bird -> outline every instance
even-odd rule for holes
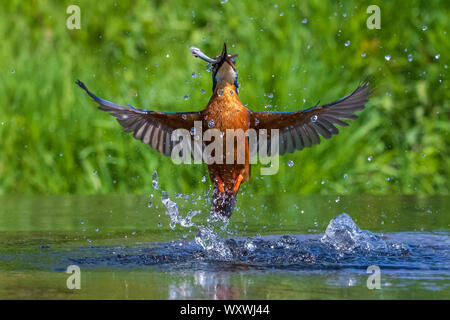
[[[114,116],[125,131],[133,133],[134,138],[150,146],[166,156],[170,156],[176,143],[171,140],[171,135],[177,128],[192,131],[196,121],[200,121],[202,125],[201,130],[205,131],[213,124],[214,128],[220,131],[225,138],[229,129],[256,130],[266,130],[269,140],[272,130],[278,130],[278,155],[290,153],[317,145],[321,142],[321,137],[328,139],[340,132],[336,125],[344,127],[350,125],[343,120],[353,120],[359,117],[354,113],[364,109],[373,90],[372,81],[368,80],[361,82],[353,92],[333,102],[322,105],[318,105],[305,109],[291,112],[253,111],[242,104],[239,97],[238,73],[236,67],[236,60],[237,54],[229,54],[224,42],[221,54],[212,58],[203,53],[199,48],[189,47],[192,55],[207,62],[212,75],[212,95],[205,109],[201,111],[189,112],[163,112],[136,108],[130,105],[124,106],[103,99],[90,92],[84,83],[77,79],[76,83],[98,104],[98,108]],[[238,162],[235,157],[231,163],[214,163],[208,164],[209,177],[214,186],[212,196],[211,215],[226,221],[232,216],[238,192],[242,184],[250,179],[251,172],[249,137],[245,137],[245,160]],[[236,153],[236,147],[228,152]]]

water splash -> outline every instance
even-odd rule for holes
[[[160,193],[160,198],[163,205],[166,209],[165,213],[170,219],[169,227],[173,230],[179,225],[184,228],[193,228],[198,231],[195,238],[195,242],[201,246],[210,259],[231,260],[233,256],[230,250],[218,234],[233,234],[228,228],[228,220],[222,220],[220,216],[211,216],[206,219],[207,225],[197,224],[193,222],[193,218],[197,215],[201,214],[202,210],[189,210],[184,217],[179,209],[176,200],[171,200],[168,192],[160,188],[159,183],[158,174],[154,170],[152,183],[154,190]],[[205,191],[204,196],[192,197],[189,195],[178,193],[175,194],[175,199],[190,200],[193,204],[197,200],[204,200],[206,207],[211,205],[209,193],[213,190]],[[149,204],[153,204],[153,193],[149,198]],[[206,177],[202,178],[206,182]]]
[[[209,258],[216,260],[217,259],[222,260],[231,261],[233,257],[230,247],[227,245],[223,239],[219,238],[218,234],[212,230],[208,228],[203,226],[199,226],[199,231],[195,237],[195,242],[201,246],[207,254]]]
[[[159,180],[158,175],[156,170],[155,170],[152,175],[152,186],[155,190],[159,190]]]
[[[166,210],[165,213],[170,219],[169,227],[174,230],[178,224],[181,228],[189,228],[191,233],[192,227],[196,233],[194,244],[201,248],[190,248],[197,253],[192,255],[188,261],[192,263],[199,258],[209,261],[231,261],[235,263],[255,264],[259,266],[266,265],[276,265],[285,267],[291,264],[305,264],[318,263],[323,265],[334,264],[350,256],[357,261],[363,257],[381,254],[381,256],[401,256],[409,253],[409,247],[401,242],[385,241],[381,236],[366,230],[361,230],[347,213],[343,213],[331,220],[322,236],[314,235],[310,238],[306,236],[289,236],[291,235],[239,238],[228,237],[235,232],[228,228],[229,221],[213,215],[209,216],[203,224],[193,222],[194,217],[203,211],[190,209],[184,216],[180,210],[176,200],[195,202],[202,199],[209,208],[210,202],[209,194],[212,190],[205,192],[204,196],[186,195],[177,193],[173,201],[167,192],[159,187],[157,171],[153,175],[153,188],[160,196],[161,201]],[[192,246],[191,242],[188,246]]]
[[[342,213],[331,221],[327,227],[324,235],[321,239],[321,242],[330,246],[337,250],[337,251],[349,253],[358,251],[387,250],[387,244],[382,240],[380,236],[366,230],[361,230],[354,222],[348,214]]]

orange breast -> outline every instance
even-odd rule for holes
[[[249,127],[249,120],[248,109],[243,106],[235,90],[234,84],[227,84],[222,86],[218,85],[214,93],[209,102],[208,107],[204,110],[203,125],[203,129],[206,130],[210,128],[214,128],[220,130],[223,134],[223,149],[224,164],[213,164],[208,167],[212,181],[218,174],[224,182],[225,188],[233,188],[234,181],[239,174],[243,174],[244,178],[247,180],[250,174],[249,154],[248,145],[248,138],[245,137],[245,163],[237,163],[237,141],[234,145],[234,150],[226,150],[227,129],[242,129],[244,133]],[[234,163],[226,163],[226,155],[228,151],[234,153]]]

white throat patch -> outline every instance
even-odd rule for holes
[[[236,73],[229,63],[224,62],[216,74],[216,79],[217,83],[223,82],[227,82],[234,83],[234,82],[236,78]]]

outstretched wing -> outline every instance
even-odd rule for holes
[[[124,127],[124,131],[129,132],[133,132],[135,138],[150,146],[166,156],[170,156],[173,148],[176,142],[171,141],[171,135],[174,130],[179,129],[185,129],[190,131],[194,126],[194,121],[201,121],[201,112],[168,113],[138,109],[131,106],[124,106],[113,103],[98,97],[89,91],[86,86],[78,79],[77,84],[90,96],[99,104],[99,109],[108,112],[115,117],[120,124]]]
[[[340,132],[334,125],[344,126],[348,126],[347,122],[342,121],[342,119],[357,119],[358,117],[354,112],[364,109],[371,93],[369,82],[365,82],[359,86],[354,92],[349,95],[334,102],[328,104],[294,112],[266,112],[250,111],[250,127],[257,130],[262,129],[267,129],[268,138],[270,135],[270,129],[279,129],[279,154],[290,153],[320,143],[320,135],[326,139]]]

